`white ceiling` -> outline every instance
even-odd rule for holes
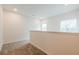
[[[17,8],[19,10],[16,12],[23,14],[23,15],[32,17],[37,18],[41,18],[39,17],[43,18],[46,18],[52,16],[58,15],[64,13],[74,10],[78,9],[79,7],[79,5],[78,4],[74,5],[70,5],[66,6],[63,4],[16,4],[12,5],[3,5],[3,9],[4,8],[8,10],[13,11],[14,8]]]

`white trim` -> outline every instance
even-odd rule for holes
[[[18,41],[8,42],[4,42],[3,45],[14,43],[23,41],[27,41],[25,42],[28,43],[31,41],[27,40],[20,40]]]

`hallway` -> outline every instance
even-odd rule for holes
[[[66,55],[71,54],[69,55],[77,54],[78,56],[79,52],[79,39],[78,41],[79,37],[79,4],[67,4],[69,5],[61,4],[2,4],[4,5],[0,5],[0,49],[1,55],[62,55],[60,54],[64,55],[64,54]]]

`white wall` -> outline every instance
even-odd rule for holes
[[[1,50],[3,42],[3,10],[1,4],[0,6],[0,50]]]
[[[28,32],[28,27],[27,29],[28,21],[27,20],[29,19],[24,16],[16,12],[12,12],[10,11],[4,10],[4,44],[9,43],[20,41],[24,40],[29,41]]]
[[[69,12],[55,16],[52,16],[48,18],[46,18],[47,22],[47,31],[53,31],[60,32],[60,22],[64,20],[72,20],[76,19],[77,21],[77,31],[75,32],[79,32],[79,10],[75,10],[70,12]]]
[[[79,56],[79,33],[72,33],[58,32],[46,32],[36,31],[32,31],[31,34],[31,42],[32,44],[40,49],[46,53],[50,55],[50,54],[54,54],[59,55],[65,54],[70,55],[68,54],[73,55],[78,54]]]
[[[9,43],[15,42],[19,41],[24,40],[30,41],[30,31],[41,31],[41,26],[40,19],[36,19],[32,17],[26,16],[24,16],[16,12],[9,11],[4,9],[3,13],[4,15],[4,44]]]
[[[73,30],[69,32],[79,32],[79,15],[78,17],[79,13],[79,9],[78,9],[76,10],[75,10],[62,14],[54,16],[48,17],[49,18],[39,19],[41,18],[35,19],[31,19],[29,22],[29,29],[32,31],[42,31],[43,30],[42,25],[43,24],[47,24],[47,30],[44,31],[51,31],[54,32],[52,31],[59,32],[60,32],[60,25],[61,21],[68,20],[75,20],[73,19],[77,20],[77,27],[76,31],[73,31]]]

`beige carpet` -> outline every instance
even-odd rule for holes
[[[46,55],[46,53],[45,53],[31,44],[29,43],[30,44],[23,45],[23,46],[18,48],[12,49],[9,47],[11,49],[7,49],[7,47],[2,49],[1,55]]]

